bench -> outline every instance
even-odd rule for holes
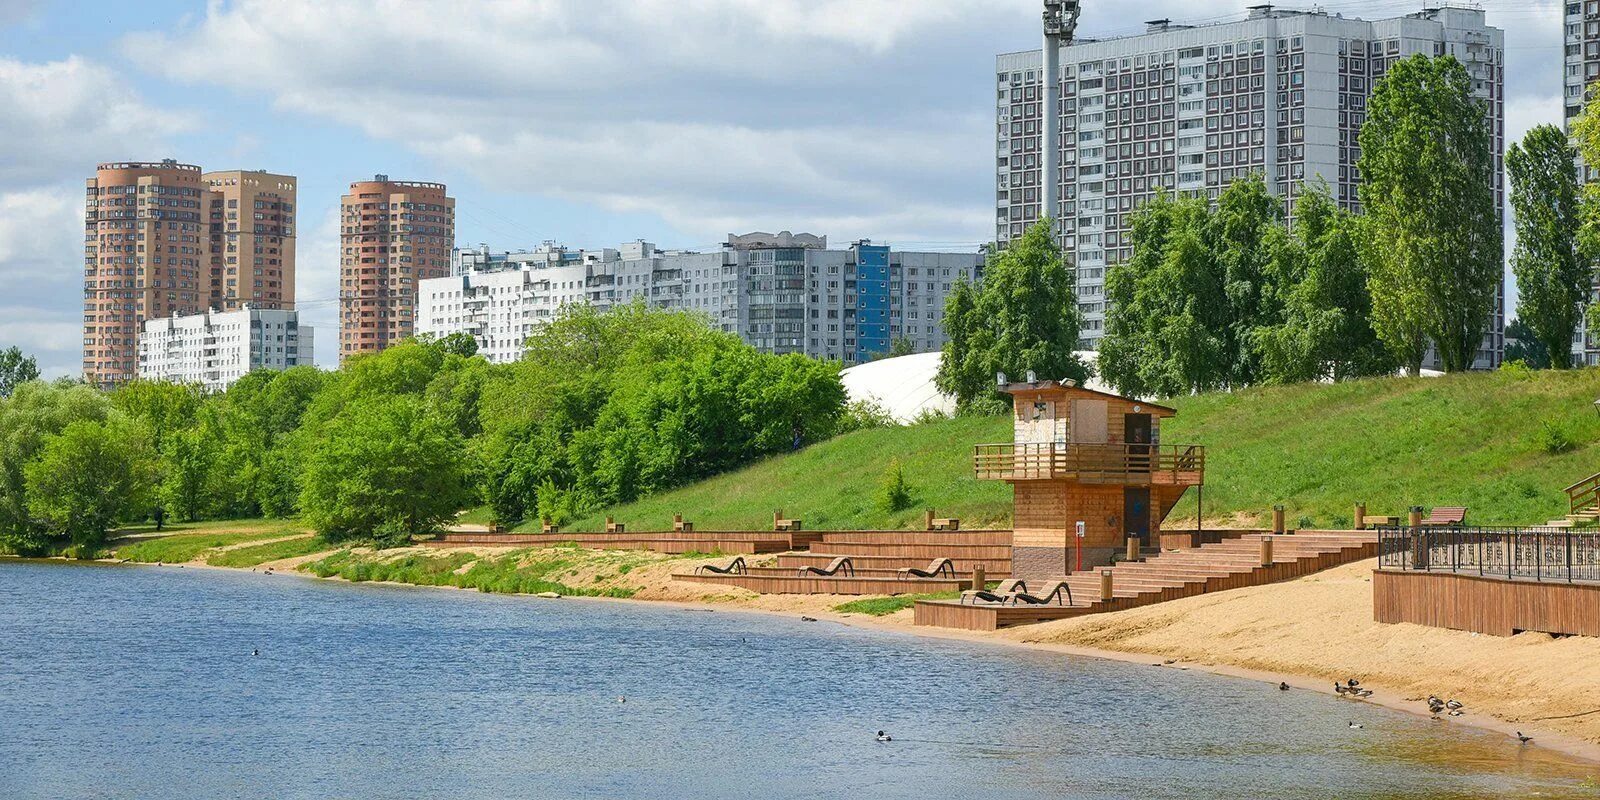
[[[932,508],[925,511],[925,529],[929,531],[954,531],[959,530],[960,524],[959,518],[938,518],[934,516],[935,512]]]
[[[1463,507],[1435,507],[1421,523],[1422,527],[1458,527],[1463,524],[1467,508]]]
[[[609,516],[606,519],[604,533],[625,533],[625,524],[615,522],[613,518]]]
[[[541,528],[540,526],[541,533],[549,534],[557,531],[557,527],[553,524],[549,518],[545,518],[541,520]]]
[[[685,521],[681,514],[674,514],[672,532],[693,532],[693,523]]]
[[[784,517],[782,508],[774,512],[773,521],[774,531],[785,532],[796,532],[802,530],[802,521],[799,519],[788,519]]]

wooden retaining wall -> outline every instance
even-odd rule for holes
[[[836,577],[758,574],[740,575],[674,574],[673,580],[738,587],[766,594],[802,594],[871,595],[875,596],[960,591],[971,587],[971,580],[927,579],[900,580],[893,578],[869,577]]]
[[[1577,584],[1525,581],[1438,572],[1377,570],[1372,574],[1374,620],[1385,623],[1411,623],[1507,637],[1525,631],[1592,636],[1600,636],[1600,584]]]

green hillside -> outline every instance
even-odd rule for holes
[[[1593,403],[1600,394],[1600,368],[1565,373],[1506,371],[1417,379],[1386,378],[1331,385],[1299,385],[1184,398],[1171,402],[1180,414],[1162,425],[1163,443],[1207,446],[1206,520],[1213,522],[1262,517],[1273,503],[1285,503],[1291,524],[1308,517],[1315,526],[1349,527],[1354,502],[1365,501],[1371,514],[1401,514],[1409,504],[1469,506],[1468,523],[1541,523],[1566,512],[1565,486],[1600,470],[1600,417]],[[1008,441],[1010,424],[1003,418],[965,419],[854,433],[717,478],[587,516],[569,528],[597,530],[608,513],[636,529],[662,529],[679,512],[702,529],[765,529],[777,507],[814,529],[915,527],[921,523],[921,507],[931,506],[972,526],[1009,526],[1010,491],[1004,483],[975,481],[969,460],[973,443]],[[896,514],[882,513],[873,502],[887,464],[898,457],[915,492],[916,508]],[[1191,490],[1168,523],[1195,518],[1195,492]]]

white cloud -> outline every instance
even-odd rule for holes
[[[331,368],[338,363],[339,307],[339,245],[340,227],[339,206],[333,205],[317,225],[300,225],[296,246],[296,305],[301,323],[313,326],[315,331],[315,359],[317,364]]]
[[[741,226],[811,228],[840,237],[868,236],[918,239],[989,238],[989,99],[948,91],[988,72],[996,48],[984,33],[1037,16],[1029,0],[936,0],[556,0],[487,3],[282,0],[211,5],[206,15],[185,30],[129,36],[124,49],[138,64],[182,81],[217,82],[248,93],[267,89],[277,107],[340,121],[472,173],[491,188],[561,197],[616,211],[651,211],[684,233],[711,238]]]
[[[144,104],[134,91],[112,71],[96,63],[74,56],[61,61],[34,64],[0,56],[0,122],[0,141],[5,141],[6,155],[0,159],[0,187],[56,182],[62,174],[76,172],[88,176],[96,162],[124,158],[144,158],[168,136],[185,129],[193,122],[186,114],[161,111]]]
[[[60,288],[81,281],[83,229],[83,210],[82,191],[64,187],[52,187],[0,193],[0,289],[9,291],[34,287],[42,283]]]

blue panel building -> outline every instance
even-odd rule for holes
[[[856,319],[856,363],[864,363],[889,351],[891,344],[890,317],[890,247],[880,245],[856,244],[855,249]]]

